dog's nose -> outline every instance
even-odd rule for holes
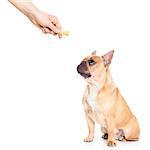
[[[77,72],[80,73],[81,69],[81,64],[77,66]]]
[[[86,63],[87,62],[83,61],[77,66],[77,72],[80,73],[82,72],[83,67]]]

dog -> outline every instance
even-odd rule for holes
[[[136,118],[131,111],[128,105],[121,94],[119,90],[116,86],[112,78],[109,70],[109,66],[111,63],[113,57],[114,51],[115,50],[112,50],[102,56],[100,56],[96,55],[96,51],[93,51],[91,55],[84,58],[82,62],[77,66],[77,72],[86,80],[87,84],[87,85],[83,98],[82,102],[84,107],[85,113],[86,118],[89,132],[88,136],[83,140],[86,142],[92,142],[94,138],[94,130],[95,122],[101,125],[101,130],[103,134],[102,137],[103,139],[107,139],[107,145],[110,146],[116,146],[116,140],[123,141],[134,141],[139,140],[140,132],[140,130],[138,122]]]

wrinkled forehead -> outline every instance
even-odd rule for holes
[[[87,61],[92,59],[93,60],[96,62],[101,62],[102,60],[102,58],[98,56],[87,56],[87,57],[83,59],[83,61]]]

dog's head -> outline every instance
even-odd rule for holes
[[[111,51],[107,53],[102,56],[100,56],[96,55],[96,51],[92,52],[93,53],[89,56],[83,59],[83,60],[77,67],[77,72],[86,79],[91,79],[93,78],[103,76],[101,75],[105,73],[108,68],[111,63],[112,58],[113,56],[114,50]]]

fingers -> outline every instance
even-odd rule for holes
[[[56,27],[59,32],[58,33],[62,31],[62,28],[58,19],[56,18],[58,17],[54,17],[53,21],[52,19],[52,24]]]
[[[44,34],[46,34],[46,30],[45,32],[44,28],[40,28]]]
[[[43,28],[43,29],[45,32],[45,34],[50,33],[51,35],[51,31],[47,28]]]
[[[53,16],[49,16],[50,21],[52,24],[52,28],[51,29],[55,32],[57,33],[61,32],[62,28],[61,30],[61,26],[57,18],[58,17]],[[54,29],[55,30],[53,30],[53,29]]]
[[[59,38],[62,38],[62,34],[57,33],[52,30],[48,27],[42,27],[40,28],[44,34],[51,34],[55,36],[57,35]]]
[[[61,33],[62,29],[60,24],[57,18],[57,17],[47,14],[46,20],[44,24],[41,24],[39,28],[41,29],[44,34],[48,34],[57,35],[60,39],[62,36],[63,35],[58,33]]]
[[[60,28],[59,30],[52,22],[49,22],[49,26],[48,27],[54,32],[58,34],[60,32]]]
[[[62,36],[63,35],[59,34],[62,30],[61,26],[57,18],[58,17],[53,16],[49,16],[50,23],[49,24],[49,28],[54,32],[59,35],[58,36],[60,39]]]
[[[41,28],[41,29],[44,34],[48,34],[57,35],[57,34],[48,28],[44,27]]]

